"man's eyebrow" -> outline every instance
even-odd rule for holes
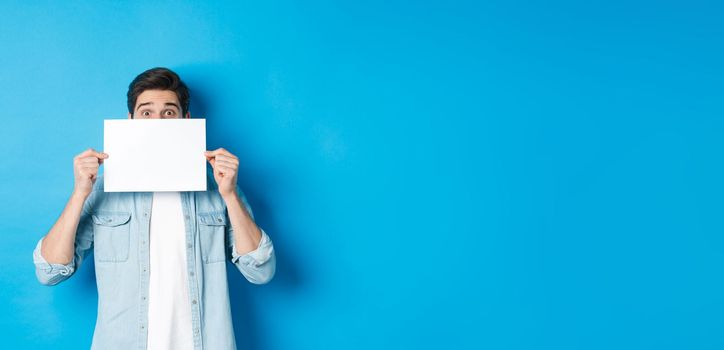
[[[180,108],[176,103],[166,102],[165,105],[167,106],[171,105],[169,106],[173,106],[177,108],[177,109],[181,109]]]
[[[137,108],[135,109],[137,110],[141,108],[141,107],[146,105],[150,105],[153,103],[151,102],[147,102],[145,103],[139,104]]]

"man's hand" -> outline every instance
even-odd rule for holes
[[[233,229],[234,250],[241,255],[246,254],[258,248],[262,238],[262,231],[256,224],[244,204],[237,191],[237,178],[239,162],[238,158],[223,148],[219,148],[213,151],[205,151],[206,159],[212,164],[214,175],[220,194],[226,205],[230,222]],[[268,281],[267,278],[262,281]]]
[[[232,196],[236,194],[237,175],[239,163],[238,158],[223,148],[219,148],[213,151],[206,151],[205,155],[207,159],[212,166],[213,170],[214,178],[218,186],[218,190],[222,197]]]
[[[94,184],[96,180],[99,168],[103,161],[108,158],[108,154],[98,152],[91,148],[90,148],[74,157],[74,173],[75,183],[73,193],[85,199],[91,192]]]

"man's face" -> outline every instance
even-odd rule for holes
[[[181,106],[175,92],[168,90],[146,90],[137,97],[133,114],[128,112],[128,118],[143,119],[168,119],[181,118]],[[190,118],[189,112],[187,112],[184,118]]]

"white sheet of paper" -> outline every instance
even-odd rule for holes
[[[104,121],[104,150],[109,156],[104,162],[104,192],[203,191],[207,191],[206,159],[204,153],[206,149],[206,130],[205,119],[113,119]]]

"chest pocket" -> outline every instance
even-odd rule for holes
[[[131,214],[127,212],[99,211],[92,214],[94,237],[94,253],[96,262],[122,262],[128,260],[130,240],[130,218]]]
[[[202,258],[205,263],[213,263],[225,261],[225,230],[227,222],[224,210],[218,211],[203,212],[197,214],[198,221],[200,247]]]

